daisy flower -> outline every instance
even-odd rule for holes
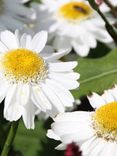
[[[90,48],[95,48],[97,44],[97,40],[105,43],[109,43],[113,40],[112,39],[105,29],[105,24],[104,22],[98,14],[90,7],[89,3],[85,0],[50,0],[43,0],[41,4],[32,3],[32,7],[36,10],[37,14],[37,23],[35,27],[35,31],[41,30],[43,29],[48,31],[53,42],[53,46],[57,49],[66,48],[73,48],[76,52],[79,55],[83,57],[88,55]]]
[[[83,156],[106,156],[104,155],[111,156],[117,156],[117,85],[116,87],[110,90],[105,91],[105,93],[101,96],[97,95],[99,94],[94,93],[90,96],[88,98],[95,111],[90,112],[80,111],[69,113],[64,113],[57,116],[54,120],[55,122],[51,125],[52,130],[48,130],[48,137],[52,138],[56,140],[60,140],[63,142],[56,148],[59,149],[65,149],[67,144],[74,142],[75,143],[80,146],[81,151],[83,152]]]
[[[23,5],[25,4],[25,3],[29,1],[30,0],[12,0],[12,2],[9,0],[1,0],[0,3],[0,30],[9,29],[13,31],[17,29],[24,31],[31,31],[27,26],[27,24],[32,23],[32,22],[36,17],[36,13],[35,15],[34,9],[29,8]]]
[[[19,35],[17,30],[14,35],[11,31],[3,31],[0,35],[0,90],[3,92],[0,92],[0,103],[5,97],[4,108],[4,116],[7,120],[12,121],[17,121],[22,115],[26,128],[34,128],[34,120],[35,114],[40,111],[44,112],[53,117],[60,112],[64,112],[66,107],[72,107],[74,99],[69,90],[74,89],[80,85],[77,81],[79,77],[78,73],[73,72],[73,68],[75,68],[78,62],[61,62],[57,60],[65,55],[69,53],[69,49],[61,51],[54,53],[52,47],[45,46],[47,39],[47,32],[43,31],[36,34],[33,38],[27,34]]]

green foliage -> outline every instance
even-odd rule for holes
[[[42,1],[40,0],[33,0],[31,1],[40,3]]]
[[[20,151],[21,152],[23,156],[38,156],[40,151],[42,150],[42,146],[41,143],[46,141],[46,132],[43,126],[44,126],[44,125],[43,121],[36,121],[35,124],[36,125],[34,130],[27,130],[24,125],[23,122],[20,122],[20,123],[17,134],[16,133],[16,137],[14,143],[14,148],[16,151]]]
[[[77,68],[76,67],[76,72],[80,73],[81,77],[80,78],[80,86],[78,90],[73,91],[74,96],[77,98],[79,98],[88,94],[93,91],[102,93],[105,89],[107,89],[111,87],[116,83],[117,83],[117,49],[116,49],[112,51],[107,55],[101,58],[94,59],[90,58],[79,58],[78,61],[79,64]]]
[[[24,125],[22,121],[20,121],[20,122],[17,134],[16,135],[13,146],[17,154],[18,152],[18,156],[51,156],[63,156],[63,151],[58,151],[54,149],[59,144],[58,142],[48,138],[46,136],[47,128],[48,130],[52,122],[53,121],[49,119],[45,121],[41,120],[42,121],[36,120],[35,125],[35,129],[33,130],[27,130]]]

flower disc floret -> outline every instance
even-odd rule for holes
[[[92,9],[86,4],[82,2],[71,2],[67,3],[64,5],[60,7],[58,13],[59,11],[59,15],[63,16],[64,18],[70,20],[74,21],[82,19],[87,17],[91,15],[92,11]]]
[[[12,50],[8,52],[3,56],[2,63],[3,68],[5,72],[5,75],[9,77],[9,76],[13,78],[13,79],[20,80],[25,80],[23,81],[27,80],[31,79],[31,80],[36,78],[38,77],[44,72],[45,68],[45,64],[43,58],[36,53],[32,51],[27,49],[23,49],[19,48],[19,49]]]

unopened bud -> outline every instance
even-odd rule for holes
[[[95,0],[95,2],[97,5],[101,5],[102,4],[104,0]]]

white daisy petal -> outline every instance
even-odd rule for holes
[[[18,44],[16,38],[16,36],[11,32],[6,30],[6,31],[1,32],[1,33],[0,37],[1,35],[1,40],[5,45],[8,49],[13,49],[18,48]]]
[[[42,31],[38,33],[33,37],[31,44],[31,49],[38,53],[40,53],[43,49],[44,48],[47,41],[47,32],[46,31]]]
[[[16,89],[16,85],[12,85],[14,86],[10,87],[5,100],[4,116],[7,120],[12,121],[16,121],[21,117],[22,113],[22,109],[18,102],[16,98],[17,94]]]
[[[95,139],[95,143],[93,142],[92,146],[93,144],[92,148],[90,143],[90,148],[91,148],[89,152],[90,156],[93,156],[95,152],[95,156],[99,156],[100,155],[102,151],[105,146],[105,141],[103,141],[103,140],[99,138],[100,139]],[[87,153],[88,153],[87,149],[86,152]]]
[[[78,122],[77,121],[85,122],[83,121],[90,122],[91,120],[91,116],[90,112],[78,111],[79,112],[75,111],[77,112],[69,113],[69,112],[58,115],[54,120],[55,122],[59,122],[70,121],[70,122],[74,121]]]
[[[9,88],[9,86],[6,81],[2,80],[0,80],[0,91],[1,89],[0,96],[0,104],[2,102],[5,97],[7,93],[7,91]]]
[[[45,94],[49,100],[52,104],[53,105],[57,108],[59,112],[64,112],[65,108],[64,107],[55,93],[51,90],[47,84],[47,82],[45,86],[45,84],[42,85],[42,89]]]
[[[16,91],[17,85],[15,84],[13,85],[9,88],[9,89],[5,99],[5,104],[4,113],[5,113],[9,106],[11,104],[14,97],[14,95]]]
[[[88,96],[88,99],[93,108],[98,108],[106,103],[106,102],[102,97],[95,93],[91,93],[93,94],[90,96]]]
[[[50,56],[46,58],[46,61],[50,61],[48,62],[59,59],[65,55],[66,55],[72,50],[70,49],[65,49],[65,50],[55,53]]]
[[[56,73],[53,72],[49,73],[50,78],[52,76],[58,77],[62,77],[64,79],[68,80],[68,79],[72,80],[76,80],[80,78],[80,74],[79,73],[75,73],[71,72],[70,74],[70,72],[62,73]]]
[[[54,75],[49,75],[49,77],[57,82],[58,82],[64,86],[65,88],[70,89],[74,89],[78,87],[79,87],[79,83],[78,82],[74,80],[64,79],[63,77],[59,76],[57,76],[53,74]]]
[[[18,86],[17,93],[17,101],[23,106],[24,106],[29,102],[30,92],[30,86],[27,84],[22,84]]]
[[[105,147],[104,147],[102,152],[101,152],[100,156],[107,155],[108,156],[113,155],[114,156],[114,153],[117,151],[116,146],[117,146],[116,143],[105,143]],[[115,156],[116,156],[116,155],[115,154]]]
[[[34,129],[35,127],[34,122],[35,114],[37,109],[30,100],[29,102],[26,106],[25,104],[25,108],[23,108],[23,115],[22,115],[24,123],[27,129]]]
[[[63,143],[59,145],[54,149],[61,150],[65,150],[66,148],[66,144],[63,144]]]
[[[49,138],[54,138],[56,140],[60,140],[60,136],[59,138],[52,130],[48,130],[47,135]]]
[[[38,108],[42,109],[42,111],[46,111],[46,109],[51,109],[52,105],[51,107],[51,104],[42,91],[41,88],[37,87],[39,86],[35,86],[31,89],[33,89],[33,95],[35,99],[37,102],[36,101],[37,107],[40,107]]]
[[[50,63],[49,66],[49,70],[52,72],[61,72],[59,71],[63,72],[66,71],[66,72],[70,70],[71,70],[77,66],[77,62],[75,61],[71,62],[66,62],[54,63]]]
[[[113,99],[115,99],[116,102],[117,100],[117,86],[115,84],[114,88],[113,88],[108,91],[113,97]],[[112,101],[113,101],[114,100],[112,100]]]
[[[30,49],[31,47],[31,39],[32,41],[31,35],[26,35],[26,48]]]
[[[111,92],[110,94],[108,90],[106,91],[102,94],[102,98],[107,102],[105,103],[111,103],[109,102],[115,101],[113,95],[112,97]]]
[[[69,91],[66,91],[68,90],[61,85],[51,80],[46,80],[46,81],[48,84],[58,96],[61,100],[64,106],[68,107],[72,107],[73,105],[74,99],[72,95]]]
[[[20,41],[21,45],[22,48],[26,47],[26,34],[23,34],[21,37]]]
[[[0,53],[3,53],[8,51],[8,49],[0,40]]]

